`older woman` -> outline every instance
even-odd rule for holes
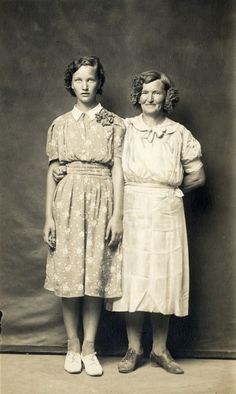
[[[141,360],[143,351],[140,341],[142,329],[144,312],[150,312],[153,331],[153,345],[150,357],[153,366],[161,366],[170,373],[180,374],[184,372],[180,366],[174,361],[166,347],[169,319],[169,315],[184,316],[188,315],[189,285],[189,272],[188,249],[183,201],[183,191],[189,191],[204,184],[205,177],[201,157],[200,144],[184,126],[168,118],[178,100],[178,94],[169,78],[163,73],[156,71],[146,71],[133,79],[131,98],[133,105],[141,109],[142,114],[125,120],[127,130],[123,150],[122,162],[125,180],[123,254],[123,296],[107,305],[108,310],[120,312],[128,312],[126,317],[128,341],[128,350],[118,367],[119,372],[125,373],[133,371]]]

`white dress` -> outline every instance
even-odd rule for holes
[[[179,187],[182,183],[184,172],[188,173],[199,170],[202,166],[200,144],[184,126],[167,118],[159,125],[151,128],[145,124],[141,115],[125,120],[127,129],[124,142],[122,158],[125,182],[124,205],[123,263],[122,282],[122,297],[114,300],[108,300],[107,309],[113,311],[126,311],[133,312],[137,311],[158,312],[165,314],[174,314],[178,316],[184,316],[188,314],[189,287],[189,272],[188,249],[184,210],[182,198],[183,194]]]

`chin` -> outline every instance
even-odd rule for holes
[[[152,115],[160,113],[161,112],[153,109],[146,110],[146,108],[143,112],[143,113],[148,115]]]
[[[81,97],[80,100],[82,103],[87,103],[88,104],[93,101],[91,98],[92,97]]]
[[[152,108],[145,108],[143,111],[144,114],[151,115],[158,115],[162,113],[162,109]]]

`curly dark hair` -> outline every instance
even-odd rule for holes
[[[133,77],[132,84],[130,91],[130,98],[131,102],[136,108],[140,108],[139,100],[141,95],[144,83],[146,84],[152,82],[156,80],[161,80],[164,86],[166,93],[165,101],[163,107],[163,111],[169,115],[173,112],[174,107],[179,100],[179,95],[178,90],[174,88],[173,82],[169,79],[167,75],[159,71],[149,70],[142,73]]]
[[[102,87],[105,81],[105,74],[103,66],[100,61],[100,59],[96,56],[86,56],[82,57],[77,60],[72,61],[68,66],[65,72],[64,80],[66,89],[72,96],[76,96],[75,92],[74,91],[71,86],[73,75],[81,66],[89,66],[96,67],[96,73],[97,77],[100,82],[100,85],[98,91],[97,89],[97,94],[102,94]]]

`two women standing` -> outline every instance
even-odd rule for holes
[[[168,118],[178,100],[178,95],[171,82],[164,74],[153,71],[144,72],[133,79],[131,102],[143,111],[139,116],[127,119],[123,123],[121,119],[101,107],[96,100],[105,78],[99,58],[83,58],[69,66],[66,75],[66,87],[78,99],[74,109],[56,120],[49,130],[48,145],[49,164],[45,240],[50,246],[47,268],[46,288],[53,291],[62,298],[63,315],[68,338],[68,350],[64,368],[69,372],[80,372],[83,364],[88,375],[102,375],[102,369],[96,357],[94,344],[101,308],[101,300],[105,297],[108,310],[127,312],[127,332],[129,344],[128,351],[118,367],[120,372],[131,372],[138,366],[142,356],[142,347],[140,342],[144,312],[151,312],[153,331],[153,348],[150,356],[153,365],[160,365],[170,373],[184,373],[166,349],[169,315],[185,316],[188,312],[188,252],[181,186],[187,191],[204,184],[204,173],[202,165],[200,145],[186,128]],[[84,338],[81,352],[77,331],[78,327],[78,303],[83,298],[83,316]],[[123,196],[123,176],[121,166],[121,149],[126,128],[126,133],[123,147],[122,162],[125,183],[124,202],[123,258],[120,252],[120,242],[122,230]],[[63,178],[57,185],[53,178],[53,170],[59,179]]]

